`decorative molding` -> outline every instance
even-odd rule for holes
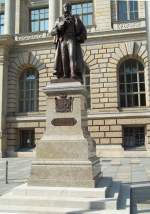
[[[31,66],[32,66],[39,71],[40,70],[44,69],[45,67],[46,69],[46,65],[37,58],[37,56],[30,52],[26,52],[22,53],[18,54],[18,55],[14,62],[11,66],[11,69],[18,71],[18,70],[21,71],[25,68]]]
[[[83,50],[83,57],[84,61],[88,66],[89,67],[91,72],[93,71],[91,70],[99,69],[99,65],[97,59],[95,58],[95,54],[91,54],[91,51],[87,49],[85,50]]]
[[[51,34],[49,32],[45,31],[45,32],[29,33],[23,34],[19,34],[15,35],[15,41],[29,41],[41,39],[45,39],[50,37],[51,38],[52,38]]]
[[[12,46],[14,42],[14,40],[12,36],[10,35],[0,35],[0,47],[9,47],[9,49],[11,45]]]
[[[147,57],[147,52],[146,45],[143,45],[142,42],[138,42],[130,41],[132,42],[121,43],[119,46],[119,48],[116,48],[116,52],[112,54],[112,57],[109,63],[109,67],[114,67],[112,68],[116,67],[117,68],[119,62],[125,58],[132,57],[138,58],[142,60],[145,65],[146,65],[146,60],[145,60]]]
[[[123,118],[127,119],[132,118],[150,118],[150,111],[143,112],[145,111],[143,110],[142,112],[142,110],[138,112],[113,112],[107,113],[109,112],[95,113],[89,112],[88,115],[88,119],[102,119],[113,118],[118,119]]]
[[[33,121],[31,122],[35,121],[33,122],[42,121],[46,121],[46,116],[42,115],[44,116],[40,115],[37,115],[33,116],[8,116],[6,120],[8,121],[6,122],[30,122]]]
[[[146,26],[145,20],[142,19],[142,20],[135,21],[131,22],[133,21],[121,23],[117,22],[118,23],[113,23],[113,29],[116,30],[122,30],[131,29],[138,28],[142,28]]]
[[[141,111],[137,112],[109,112],[111,113],[106,112],[96,113],[92,112],[92,111],[88,113],[88,119],[105,119],[112,118],[119,119],[123,118],[127,119],[132,118],[150,118],[150,111],[146,111],[142,109]],[[26,122],[35,121],[33,122],[40,121],[44,121],[46,120],[46,116],[44,115],[37,115],[33,116],[8,116],[7,118],[7,122]]]
[[[113,39],[117,40],[125,37],[130,37],[135,36],[133,37],[137,38],[137,36],[145,36],[146,39],[146,29],[144,28],[136,28],[131,31],[131,29],[127,29],[123,31],[117,31],[111,30],[113,31],[102,32],[94,30],[88,29],[88,38],[89,42],[95,40],[94,41],[96,44],[98,39],[98,42],[102,40],[104,43],[105,39],[107,43],[108,41],[108,39]],[[53,38],[50,34],[49,32],[45,31],[44,32],[30,33],[20,34],[16,34],[14,37],[15,42],[16,40],[17,45],[21,45],[21,46],[41,44],[50,43],[52,46],[53,42]],[[86,43],[85,44],[86,46]]]

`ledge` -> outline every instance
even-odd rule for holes
[[[130,29],[141,28],[146,27],[145,19],[137,19],[139,20],[134,20],[124,21],[120,22],[122,21],[114,21],[113,24],[113,29],[116,30],[121,30]]]
[[[150,116],[150,110],[146,112],[109,112],[111,113],[105,112],[96,113],[92,112],[92,111],[88,113],[88,119],[98,119],[113,118],[126,118],[124,119],[129,118],[149,118]]]
[[[117,118],[119,119],[124,118],[122,119],[133,118],[150,118],[150,109],[149,111],[143,112],[113,112],[107,113],[109,112],[103,112],[95,113],[91,111],[92,112],[88,112],[88,119],[113,119]],[[39,112],[38,114],[38,111],[35,115],[35,113],[28,115],[27,114],[25,115],[7,116],[7,122],[20,122],[41,121],[45,121],[47,116]]]
[[[123,38],[123,39],[128,37],[128,41],[131,37],[135,36],[133,37],[137,38],[137,36],[145,36],[146,32],[146,28],[144,27],[142,28],[129,29],[119,30],[114,30],[110,29],[110,31],[100,32],[100,31],[95,29],[95,31],[91,32],[88,33],[88,41],[94,41],[98,40],[102,41],[106,40],[106,42],[111,39],[116,41],[117,40]],[[50,43],[48,44],[53,45],[53,38],[48,31],[44,31],[43,32],[31,33],[20,34],[14,35],[14,40],[16,41],[16,45],[20,46],[37,45],[37,44],[40,45]]]
[[[43,90],[43,92],[44,92],[49,95],[54,96],[54,95],[67,94],[67,95],[72,94],[76,94],[80,93],[86,96],[87,93],[84,86],[78,81],[73,79],[59,79],[49,83]]]
[[[11,46],[14,42],[14,40],[13,36],[9,35],[1,35],[0,38],[0,47]]]

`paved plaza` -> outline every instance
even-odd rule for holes
[[[141,197],[145,196],[149,197],[149,200],[145,199],[145,201],[135,204],[135,208],[136,206],[138,210],[138,212],[134,212],[134,209],[131,214],[138,213],[144,214],[144,213],[148,214],[149,213],[150,214],[150,191],[147,192],[145,191],[150,189],[150,158],[143,155],[143,157],[129,157],[127,156],[123,158],[101,158],[101,165],[104,178],[105,177],[113,177],[113,180],[117,181],[121,181],[124,183],[129,183],[135,192],[136,188],[140,188],[142,189],[138,189],[137,193],[133,193],[137,195],[141,195]],[[26,182],[30,174],[31,164],[32,159],[19,158],[11,158],[5,159],[5,158],[0,160],[0,193],[1,195],[7,192],[16,186]],[[8,159],[8,184],[6,184],[6,162]],[[140,187],[145,187],[145,189],[144,189]]]

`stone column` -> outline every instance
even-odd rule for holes
[[[4,34],[10,34],[14,33],[14,20],[15,14],[14,16],[15,12],[15,0],[5,0],[5,11],[4,26]]]
[[[15,34],[19,34],[20,32],[20,9],[21,5],[20,4],[20,0],[16,0],[16,8],[15,21]]]
[[[50,33],[55,23],[57,17],[59,17],[60,11],[59,7],[60,8],[59,0],[49,0],[49,31]]]
[[[148,52],[149,66],[149,72],[150,70],[150,1],[146,1],[145,3],[145,7],[146,19],[147,33],[147,42]]]
[[[0,90],[0,157],[4,156],[3,155],[3,151],[4,153],[5,148],[4,148],[6,144],[5,137],[5,127],[4,123],[5,119],[4,120],[6,113],[5,115],[4,109],[4,105],[6,109],[6,107],[5,103],[4,96],[6,96],[6,91],[4,87],[5,86],[7,86],[4,84],[8,84],[6,82],[6,77],[4,72],[5,68],[4,60],[3,59],[2,60],[3,56],[0,56],[1,60],[0,58],[0,87],[1,85]],[[0,47],[0,55],[3,55],[3,51]]]
[[[7,105],[7,87],[8,65],[8,54],[11,46],[13,42],[12,38],[10,36],[6,36],[2,38],[0,38],[0,157],[2,157],[5,153],[7,144],[6,143],[6,123]]]

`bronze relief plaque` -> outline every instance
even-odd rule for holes
[[[77,121],[75,118],[56,118],[51,121],[51,122],[53,126],[72,126],[76,125]]]
[[[72,112],[73,100],[73,98],[71,97],[67,98],[67,96],[59,96],[61,97],[56,97],[55,100],[55,104],[56,112],[64,113],[67,112]]]

